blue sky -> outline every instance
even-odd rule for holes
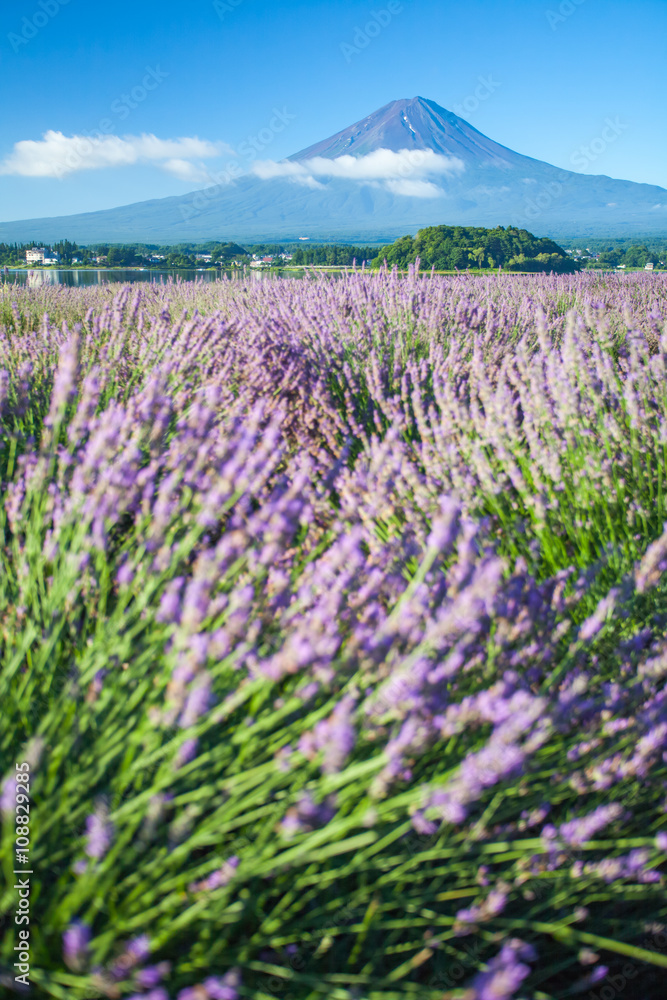
[[[456,0],[337,0],[333,4],[307,0],[117,0],[111,5],[79,0],[16,0],[0,10],[0,218],[6,220],[88,211],[186,192],[219,179],[229,169],[247,169],[253,156],[277,160],[337,131],[394,99],[422,95],[460,114],[485,134],[517,151],[571,169],[667,186],[667,140],[664,79],[667,51],[667,2],[663,0]],[[72,155],[71,136],[118,136],[112,150],[107,138],[102,166],[90,169],[92,145],[79,143]],[[617,123],[616,136],[597,157],[584,152],[603,134],[608,118]],[[57,176],[49,176],[54,159],[69,150],[69,165]]]

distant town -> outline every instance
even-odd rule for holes
[[[646,243],[633,242],[631,238],[609,240],[589,239],[586,246],[566,241],[558,245],[545,238],[537,238],[523,230],[498,228],[490,230],[438,226],[420,232],[424,237],[404,237],[387,246],[359,246],[315,242],[242,244],[211,241],[205,243],[164,246],[145,244],[114,245],[102,244],[83,246],[66,239],[53,244],[14,244],[0,243],[0,268],[88,268],[121,269],[129,268],[203,270],[215,268],[229,270],[238,268],[269,269],[311,266],[322,267],[377,266],[384,260],[402,267],[419,256],[423,267],[433,266],[437,269],[474,270],[498,267],[509,270],[551,269],[564,273],[581,269],[625,270],[663,270],[667,268],[667,238],[647,238]],[[424,238],[431,232],[437,236],[438,251]]]
[[[643,268],[648,271],[665,267],[667,252],[662,260],[659,251],[651,250],[644,246],[632,246],[625,250],[611,248],[607,250],[595,252],[589,248],[573,248],[565,251],[569,255],[582,266],[588,268],[601,268],[608,269],[614,267],[619,270]]]
[[[293,254],[283,252],[272,254],[250,253],[242,251],[237,255],[226,253],[216,255],[214,251],[189,253],[178,252],[142,254],[132,248],[120,247],[111,247],[105,252],[98,252],[94,249],[78,248],[78,252],[71,255],[62,254],[51,247],[35,247],[25,250],[25,262],[27,266],[37,267],[52,266],[78,266],[126,267],[130,266],[185,267],[217,266],[234,267],[248,266],[253,267],[275,266],[279,262],[287,263],[293,260]]]
[[[380,247],[362,247],[328,244],[310,245],[298,244],[253,244],[245,246],[231,242],[213,242],[172,246],[140,245],[99,245],[81,246],[66,239],[54,244],[12,244],[0,243],[0,267],[55,268],[117,268],[196,269],[219,268],[227,269],[249,267],[257,269],[276,267],[312,265],[336,266],[369,263],[379,254]]]

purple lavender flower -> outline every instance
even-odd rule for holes
[[[606,597],[600,600],[593,614],[582,623],[579,630],[579,639],[582,641],[588,641],[595,636],[602,626],[610,613],[614,610],[619,596],[621,592],[619,588],[613,588]]]
[[[116,574],[116,581],[119,586],[125,586],[131,583],[135,574],[133,567],[128,560],[121,565]]]
[[[456,918],[464,927],[468,925],[472,926],[489,920],[503,911],[509,898],[505,886],[493,888],[486,898],[479,904],[469,908],[463,909],[457,912]]]
[[[148,989],[158,985],[163,978],[169,973],[171,966],[171,962],[162,962],[155,965],[149,966],[139,969],[135,972],[135,978],[138,985],[144,988]]]
[[[662,535],[649,545],[644,556],[635,572],[635,580],[638,592],[642,593],[656,585],[667,566],[667,522],[664,523]]]
[[[209,977],[202,984],[185,988],[178,993],[177,1000],[238,1000],[239,994],[237,988],[240,982],[240,978],[237,972],[234,970],[222,977]]]
[[[488,963],[488,969],[478,974],[472,982],[471,986],[475,1000],[510,1000],[520,987],[525,978],[530,974],[530,970],[524,961],[535,961],[537,957],[532,947],[517,939],[513,939],[504,945],[500,953]]]
[[[183,710],[178,723],[181,728],[188,728],[196,723],[199,718],[208,711],[211,703],[211,680],[209,675],[204,673],[193,683],[188,692]]]
[[[207,993],[210,1000],[238,1000],[239,996],[238,988],[240,984],[240,974],[238,970],[232,969],[222,977],[210,977],[204,981],[203,985]]]
[[[596,833],[623,815],[623,807],[617,803],[612,803],[608,805],[600,806],[589,815],[568,821],[560,826],[559,833],[565,842],[573,846],[580,846],[593,838]]]
[[[196,755],[199,740],[195,738],[184,740],[184,742],[178,749],[174,762],[174,766],[178,769],[180,768],[193,759]]]
[[[331,819],[335,813],[333,806],[333,801],[331,797],[326,801],[318,805],[314,801],[309,793],[303,793],[296,805],[288,809],[285,818],[281,821],[280,826],[285,836],[289,838],[300,832],[310,831],[326,825]]]
[[[150,939],[146,933],[130,940],[126,946],[124,953],[132,964],[138,964],[146,960],[151,955]]]
[[[440,516],[433,520],[431,532],[426,543],[428,549],[433,548],[443,555],[447,554],[456,539],[459,529],[461,510],[460,504],[455,501],[450,497],[446,496],[440,500]]]
[[[178,623],[180,617],[181,601],[181,593],[185,578],[180,576],[174,578],[168,583],[162,596],[156,616],[156,622]]]
[[[356,743],[356,733],[352,722],[354,710],[356,705],[354,697],[347,695],[337,704],[330,717],[317,723],[312,734],[304,734],[298,748],[308,756],[320,750],[324,750],[322,768],[324,774],[331,774],[340,771]]]
[[[122,979],[126,977],[129,971],[139,964],[144,962],[150,955],[150,940],[148,936],[144,934],[130,940],[125,946],[123,951],[111,968],[111,974],[117,979]]]
[[[89,816],[86,823],[87,833],[87,839],[85,851],[90,858],[100,860],[107,852],[111,843],[113,831],[113,826],[108,818],[108,811],[105,805],[101,804],[94,813]]]
[[[0,794],[0,813],[8,815],[13,815],[16,808],[16,797],[18,785],[14,777],[9,777],[4,780],[2,784],[2,790]]]
[[[227,885],[231,880],[234,875],[239,864],[239,858],[235,855],[226,860],[221,868],[217,869],[203,880],[189,885],[189,889],[193,892],[210,891]]]
[[[79,336],[75,333],[61,346],[58,366],[55,374],[49,411],[44,421],[46,427],[51,428],[61,419],[67,406],[75,397],[77,393],[76,381],[79,368]]]
[[[603,980],[607,976],[609,972],[609,968],[604,965],[598,965],[591,973],[589,979],[589,984],[592,985]]]
[[[91,938],[91,929],[80,921],[75,921],[63,932],[63,958],[68,967],[74,971],[82,971],[85,966],[89,951],[89,945]]]

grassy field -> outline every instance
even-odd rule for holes
[[[656,274],[431,276],[355,273],[329,278],[128,286],[0,288],[0,594],[2,791],[0,989],[7,996],[165,1000],[558,1000],[572,996],[661,1000],[666,976],[667,637],[667,276]]]

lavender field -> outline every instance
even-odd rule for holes
[[[23,784],[29,805],[31,997],[163,1000],[557,1000],[571,996],[660,1000],[667,972],[667,576],[667,276],[656,274],[435,276],[384,272],[323,278],[130,287],[0,289],[0,551],[2,835],[0,991],[21,996],[16,977],[15,802]],[[17,776],[16,763],[29,765],[29,788]]]

